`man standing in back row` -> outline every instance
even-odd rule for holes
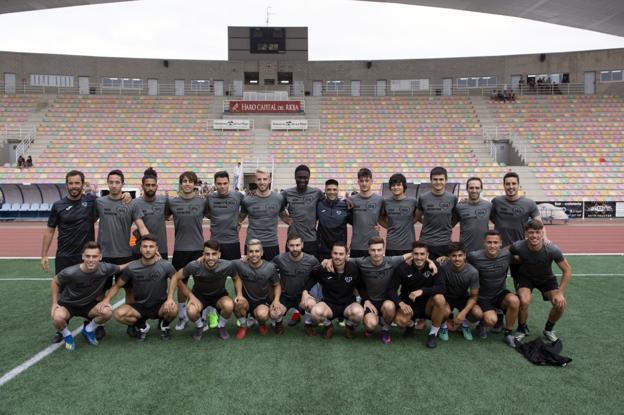
[[[285,206],[283,195],[271,191],[271,179],[268,172],[260,169],[256,171],[256,179],[257,189],[256,193],[245,197],[241,205],[241,211],[239,221],[240,225],[247,216],[249,220],[247,232],[246,247],[249,241],[253,239],[257,239],[261,242],[263,250],[263,259],[270,261],[281,252],[279,250],[278,233],[278,220],[280,215],[284,221],[288,216],[284,214]]]
[[[316,211],[317,203],[323,198],[323,194],[321,190],[317,188],[309,187],[310,171],[309,167],[305,165],[299,165],[295,170],[295,176],[296,186],[285,190],[281,193],[285,201],[290,219],[286,221],[290,224],[288,231],[288,235],[296,234],[302,237],[303,243],[303,252],[318,257],[318,248],[316,242],[316,224],[317,218]]]
[[[219,171],[214,174],[214,181],[216,188],[216,192],[209,194],[206,200],[207,211],[210,219],[211,239],[219,242],[221,258],[227,260],[241,259],[241,255],[238,220],[240,215],[240,207],[244,198],[243,194],[235,190],[230,190],[229,176],[227,171]]]
[[[372,191],[372,173],[370,169],[366,168],[361,168],[357,174],[359,190],[358,194],[354,195],[349,199],[352,206],[352,237],[350,253],[351,258],[367,257],[368,253],[368,243],[371,238],[379,236],[378,227],[378,223],[383,206],[383,197]]]
[[[448,179],[447,170],[442,167],[434,167],[430,173],[430,178],[432,190],[419,196],[416,217],[417,220],[422,222],[423,226],[421,231],[420,240],[428,246],[430,259],[434,260],[442,256],[447,256],[452,232],[454,211],[457,204],[457,197],[451,193],[446,191],[446,183]]]

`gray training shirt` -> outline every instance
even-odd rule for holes
[[[121,200],[114,200],[107,196],[96,198],[96,207],[97,215],[100,219],[98,233],[98,242],[101,246],[103,257],[114,258],[123,258],[132,256],[133,253],[129,243],[131,231],[131,227],[134,221],[144,216],[134,200],[125,205]]]
[[[203,232],[203,219],[205,215],[205,201],[197,195],[192,198],[188,199],[177,197],[170,199],[167,208],[167,217],[172,213],[174,222],[175,236],[174,251],[202,251],[204,241]]]
[[[492,204],[486,200],[480,199],[475,205],[467,201],[458,203],[455,210],[460,227],[460,240],[465,246],[467,252],[476,251],[482,249],[486,233],[489,228],[489,223]]]
[[[245,297],[252,303],[264,303],[269,301],[269,294],[272,294],[272,287],[280,283],[280,279],[274,262],[263,261],[261,266],[257,269],[246,263],[240,260],[235,260],[234,262],[240,278],[243,284],[243,292]]]
[[[183,276],[187,278],[192,276],[194,283],[192,291],[195,295],[199,295],[207,297],[218,295],[226,291],[225,285],[227,277],[234,278],[236,275],[236,267],[234,263],[227,260],[219,259],[214,269],[210,269],[205,265],[196,260],[189,263],[183,268]]]
[[[141,259],[130,262],[121,275],[121,279],[127,283],[132,283],[134,296],[135,300],[134,304],[149,305],[155,305],[163,303],[167,299],[168,283],[168,279],[172,277],[176,271],[172,264],[165,260],[160,260],[151,265],[144,265]]]
[[[239,243],[239,232],[237,227],[240,213],[240,207],[244,197],[242,193],[234,191],[230,191],[227,196],[223,197],[216,192],[211,193],[207,198],[206,204],[210,219],[211,239],[217,240],[222,244],[228,244]]]
[[[282,285],[282,297],[289,300],[295,301],[299,301],[301,294],[311,277],[311,272],[313,268],[319,265],[319,261],[313,256],[305,253],[301,253],[302,257],[299,261],[293,261],[290,257],[289,253],[285,252],[275,257],[272,261],[276,264]]]
[[[246,241],[253,239],[257,239],[261,241],[264,247],[269,247],[278,246],[277,230],[279,215],[285,208],[284,197],[278,193],[272,192],[266,197],[262,197],[255,195],[246,196],[241,206],[241,213],[247,214],[249,222]]]
[[[418,200],[418,209],[423,212],[422,222],[423,224],[420,237],[420,240],[430,246],[442,246],[447,245],[451,242],[452,226],[452,221],[455,207],[457,204],[457,198],[455,195],[445,191],[443,195],[437,196],[430,191],[420,196]]]
[[[357,264],[360,271],[361,278],[364,284],[365,292],[362,298],[377,302],[389,299],[388,293],[395,268],[402,264],[405,261],[403,256],[385,256],[382,264],[377,266],[372,263],[370,257],[350,259],[348,261]]]
[[[471,264],[466,263],[462,271],[453,271],[450,259],[439,267],[440,276],[445,278],[446,284],[445,298],[463,298],[469,295],[468,291],[474,289],[479,289],[479,272]]]
[[[353,221],[352,226],[352,236],[351,249],[364,251],[368,249],[368,240],[372,237],[380,235],[374,227],[377,225],[383,204],[383,198],[377,194],[373,194],[367,198],[363,197],[359,194],[349,197],[353,205],[352,212]]]
[[[518,270],[519,275],[530,279],[537,280],[547,277],[555,277],[552,268],[552,262],[559,263],[565,259],[559,247],[552,243],[546,244],[538,251],[533,251],[529,250],[528,244],[527,240],[518,241],[511,245],[510,250],[513,255],[519,256],[521,262]]]
[[[407,197],[401,200],[397,200],[391,197],[384,199],[384,210],[387,217],[388,226],[387,235],[386,248],[390,250],[411,250],[412,243],[415,239],[415,233],[413,220],[415,211],[417,206],[417,202],[415,198]]]
[[[158,251],[161,253],[168,253],[167,236],[166,232],[165,215],[167,200],[167,198],[162,196],[156,196],[155,200],[151,202],[147,202],[142,198],[135,199],[135,202],[142,213],[144,223],[150,233],[157,236]]]
[[[63,269],[57,276],[60,287],[60,291],[59,302],[76,307],[85,307],[97,301],[97,298],[105,292],[106,283],[110,281],[112,276],[119,271],[119,266],[112,264],[100,262],[95,271],[90,273],[81,271],[79,264]]]
[[[506,281],[509,266],[511,262],[512,256],[508,249],[506,248],[500,250],[497,258],[489,258],[486,254],[485,250],[474,251],[469,253],[467,258],[468,262],[476,268],[479,273],[479,299],[488,300],[492,299],[506,289]]]
[[[317,218],[316,213],[316,208],[318,201],[324,197],[323,193],[319,188],[307,187],[305,191],[301,192],[295,186],[282,192],[289,214],[293,221],[292,225],[288,227],[288,235],[295,233],[301,236],[304,242],[316,241],[316,222]]]
[[[491,219],[495,224],[495,229],[500,232],[504,246],[506,246],[523,239],[525,234],[524,227],[530,219],[539,216],[539,209],[534,201],[525,197],[521,197],[515,201],[510,201],[504,196],[497,196],[492,201]]]

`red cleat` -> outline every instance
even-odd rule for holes
[[[269,330],[268,326],[264,323],[259,325],[259,331],[260,335],[265,336],[268,334]]]

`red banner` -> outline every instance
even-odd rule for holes
[[[242,113],[292,113],[301,112],[301,101],[229,101],[229,112]]]

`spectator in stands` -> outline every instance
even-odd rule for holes
[[[17,160],[17,167],[20,169],[22,169],[26,167],[26,162],[23,156],[21,155],[20,155]]]
[[[26,167],[29,168],[33,167],[33,161],[31,156],[29,155],[27,158],[26,163]]]

